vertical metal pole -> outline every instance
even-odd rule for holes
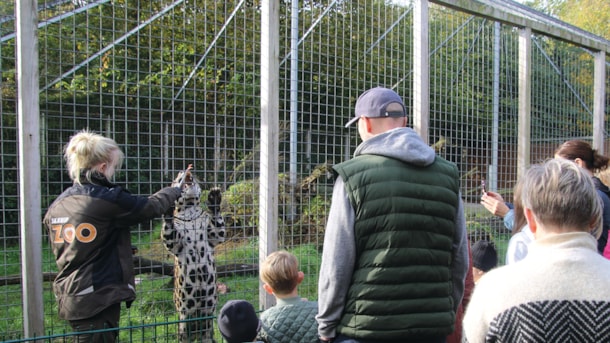
[[[604,154],[604,140],[605,136],[604,133],[605,129],[604,125],[605,101],[605,89],[606,65],[605,63],[606,55],[604,51],[600,51],[595,54],[594,69],[594,83],[593,128],[593,148],[597,149],[600,154]]]
[[[43,335],[44,331],[42,291],[42,265],[41,260],[42,248],[40,151],[39,100],[38,48],[37,33],[37,1],[32,0],[15,1],[16,9],[16,46],[18,94],[19,161],[20,213],[20,224],[23,316],[25,338]]]
[[[169,173],[169,121],[166,120],[166,121],[162,123],[163,131],[163,142],[162,151],[163,161],[162,159],[163,167],[163,171],[165,176],[171,175],[169,177],[173,176]]]
[[[414,94],[413,99],[413,128],[421,137],[426,144],[428,143],[428,134],[430,102],[429,97],[430,92],[429,87],[429,41],[428,18],[428,0],[417,0],[414,2],[413,35],[413,68],[414,72],[413,85]]]
[[[278,164],[279,142],[279,8],[279,0],[262,0],[261,11],[261,98],[261,145],[260,168],[259,236],[259,262],[263,261],[269,253],[277,250],[278,215]],[[267,294],[264,290],[260,281],[259,290],[260,308],[266,309],[272,306],[275,302],[273,295]]]
[[[489,189],[493,190],[497,190],[498,184],[498,152],[499,130],[499,101],[500,93],[499,95],[500,83],[500,57],[501,41],[500,37],[501,29],[501,25],[499,21],[494,23],[493,72],[493,97],[492,102],[493,110],[492,133],[492,151],[491,164],[488,170],[488,181]]]
[[[290,173],[291,196],[291,200],[289,218],[291,222],[296,218],[296,196],[295,194],[297,179],[298,129],[298,82],[299,60],[298,50],[299,30],[299,0],[292,0],[291,17],[291,53],[290,76],[290,168],[289,175]]]
[[[221,146],[222,142],[221,137],[221,126],[218,124],[216,124],[214,132],[215,132],[214,147],[214,176],[213,185],[217,187],[221,185],[218,184],[219,180],[218,174],[220,173],[221,169],[221,157],[222,159],[221,150]],[[226,175],[224,175],[220,180],[226,180]],[[223,184],[221,189],[225,189],[225,185]],[[224,174],[224,169],[223,172]]]
[[[305,145],[305,163],[306,161],[305,167],[307,171],[312,170],[312,163],[311,165],[312,157],[312,130],[307,130],[306,132]]]
[[[519,29],[519,88],[518,95],[519,99],[518,104],[518,141],[517,164],[517,177],[520,178],[522,176],[529,165],[530,161],[531,133],[531,28],[525,28]]]

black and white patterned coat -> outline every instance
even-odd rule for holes
[[[213,342],[213,319],[197,320],[190,320],[194,318],[213,316],[217,302],[217,293],[214,248],[225,239],[225,224],[220,213],[221,193],[220,189],[216,188],[210,190],[207,200],[208,213],[200,205],[201,188],[197,179],[189,170],[180,173],[171,186],[182,187],[182,196],[176,201],[174,213],[166,213],[161,234],[164,247],[175,257],[174,278],[174,292],[173,296],[176,309],[179,314],[179,341],[183,343],[193,341]]]

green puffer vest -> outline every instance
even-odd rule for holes
[[[387,157],[372,155],[361,155],[338,165],[333,168],[342,178],[355,213],[356,261],[343,315],[337,329],[339,333],[355,338],[369,340],[406,341],[410,339],[445,336],[452,332],[455,319],[452,296],[451,256],[456,214],[459,202],[459,175],[455,165],[439,157],[428,167],[418,167]]]

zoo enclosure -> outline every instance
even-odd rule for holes
[[[45,234],[41,235],[40,215],[69,182],[60,151],[72,134],[87,127],[114,138],[126,153],[125,165],[115,179],[136,194],[150,194],[170,182],[176,172],[192,162],[206,189],[216,185],[226,191],[223,211],[229,223],[229,240],[217,250],[218,265],[255,265],[268,249],[313,246],[297,256],[308,271],[304,296],[315,300],[316,254],[321,247],[332,184],[327,168],[350,157],[358,142],[357,133],[342,126],[352,115],[356,97],[365,89],[379,85],[393,88],[403,97],[410,112],[410,124],[444,157],[456,163],[462,174],[462,194],[468,203],[467,218],[473,238],[490,237],[501,245],[508,237],[497,220],[482,212],[477,203],[481,178],[510,199],[512,185],[524,167],[550,156],[557,143],[574,138],[588,140],[601,151],[606,150],[609,78],[607,73],[609,42],[511,1],[320,1],[264,2],[251,1],[71,1],[43,1],[36,6],[38,50],[35,67],[39,74],[19,74],[17,34],[13,3],[0,4],[1,129],[3,218],[0,230],[5,257],[0,317],[8,324],[0,339],[67,332],[66,324],[58,320],[49,282],[40,280],[55,271]],[[132,310],[122,316],[122,334],[133,332],[135,326],[164,327],[176,317],[171,304],[171,287],[157,281],[144,270],[134,307],[149,308],[147,294],[154,295],[159,312],[153,318]],[[158,236],[159,220],[133,230],[141,258],[169,263]],[[220,278],[231,290],[219,300],[250,297],[262,309],[269,299],[249,295],[258,292],[258,284],[228,277]],[[23,133],[36,124],[39,143],[17,155],[18,145],[28,141]],[[39,194],[41,212],[23,207],[34,200],[19,196],[28,185]],[[32,268],[9,257],[38,255],[43,266]],[[36,90],[16,92],[27,81],[33,82]],[[19,107],[38,103],[34,112],[17,112]],[[24,276],[24,287],[11,284],[14,275]],[[31,171],[39,175],[41,183],[32,182]],[[239,249],[248,252],[242,256],[231,253]],[[42,306],[42,314],[31,309]],[[23,66],[28,55],[21,55]]]

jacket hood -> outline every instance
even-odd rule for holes
[[[117,186],[109,181],[103,173],[90,169],[85,170],[81,170],[80,179],[81,184],[88,184],[86,183],[94,184],[111,188]]]
[[[435,152],[430,146],[426,145],[418,134],[411,128],[403,127],[405,128],[397,128],[375,136],[361,143],[356,149],[353,157],[367,154],[385,156],[406,162],[407,163],[418,166],[427,166],[433,163],[435,159]]]

